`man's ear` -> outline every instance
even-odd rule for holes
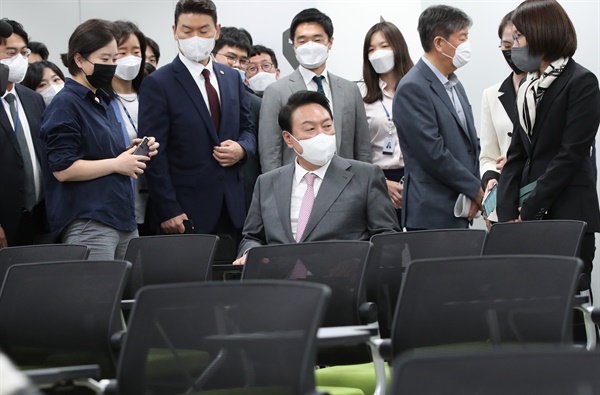
[[[289,132],[284,130],[283,132],[282,130],[282,136],[285,142],[289,148],[294,148],[293,143],[293,139],[290,133]]]
[[[331,37],[329,41],[328,48],[328,50],[331,50],[333,44],[334,38],[335,37]]]

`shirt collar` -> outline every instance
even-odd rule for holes
[[[449,87],[451,88],[458,83],[458,79],[456,75],[452,72],[447,79],[427,58],[423,56],[422,59],[427,66],[431,69],[436,76],[445,87]]]
[[[294,177],[295,185],[299,185],[303,178],[306,173],[309,173],[309,171],[303,168],[298,162],[297,157],[295,161],[294,160],[295,168]],[[326,173],[328,168],[331,163],[331,160],[326,163],[326,164],[315,170],[310,172],[316,175],[322,180],[324,179]]]
[[[199,76],[205,68],[209,70],[212,74],[214,73],[212,56],[209,56],[207,65],[205,66],[200,63],[191,61],[179,52],[178,54],[179,58],[193,76]]]
[[[379,86],[382,92],[383,96],[393,99],[393,95],[389,94],[385,89],[387,87],[387,83],[380,78],[379,81]]]
[[[308,85],[312,81],[313,77],[317,75],[317,74],[310,70],[302,66],[299,66],[299,71],[304,81],[305,85]],[[329,82],[327,68],[326,66],[321,75],[322,77],[323,75],[325,83],[326,81],[329,85]]]
[[[92,101],[96,101],[96,98],[100,99],[104,104],[110,103],[110,97],[105,91],[101,89],[97,89],[95,93],[88,88],[76,81],[71,78],[66,78],[65,84],[65,88],[72,91],[84,100],[88,96]]]

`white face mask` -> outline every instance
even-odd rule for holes
[[[8,81],[14,83],[20,83],[24,78],[26,74],[28,66],[28,59],[20,54],[13,56],[15,57],[0,60],[0,62],[8,66],[9,68],[9,72]]]
[[[64,85],[64,83],[60,83],[62,84],[51,85],[40,93],[42,96],[46,105],[47,106],[48,106],[57,93],[63,89]]]
[[[248,79],[249,88],[256,92],[263,92],[266,88],[268,86],[276,81],[276,74],[267,72],[261,72]]]
[[[240,68],[235,68],[233,69],[237,70],[240,75],[241,80],[244,81],[245,81],[245,70],[239,69]]]
[[[318,135],[309,139],[301,140],[297,140],[294,136],[290,134],[291,137],[299,143],[303,150],[303,154],[299,154],[296,150],[296,154],[312,164],[318,166],[322,166],[331,160],[335,153],[336,149],[336,134],[330,135],[323,133],[319,133]]]
[[[300,64],[304,67],[308,69],[315,69],[319,67],[324,64],[328,57],[329,46],[310,41],[294,49],[296,58]]]
[[[390,72],[395,67],[394,52],[391,50],[386,50],[382,49],[374,51],[369,57],[369,60],[374,69],[377,74],[384,74]]]
[[[204,60],[208,58],[215,45],[215,37],[210,38],[206,38],[194,36],[186,39],[177,39],[179,48],[184,56],[188,59],[194,62],[199,62]]]
[[[465,65],[470,61],[471,55],[471,49],[470,42],[466,41],[462,43],[457,47],[455,47],[449,42],[442,37],[443,40],[455,49],[455,53],[454,58],[442,52],[443,55],[451,59],[453,64],[457,69]]]
[[[130,81],[134,79],[139,73],[141,66],[141,57],[131,55],[116,60],[117,68],[116,66],[115,76],[123,80]]]

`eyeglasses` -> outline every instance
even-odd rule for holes
[[[523,37],[521,33],[513,33],[512,36],[514,43],[518,44],[517,45],[517,46],[521,46],[520,45],[519,39]]]
[[[31,54],[31,49],[27,48],[23,48],[20,52],[17,52],[17,51],[13,49],[2,52],[3,53],[9,57],[13,57],[17,55],[19,53],[24,57],[28,58]]]
[[[260,64],[260,69],[265,72],[270,72],[274,67],[275,66],[271,63],[266,62],[261,65]],[[253,75],[259,72],[259,66],[255,65],[251,65],[251,66],[247,68],[246,72],[250,75]]]
[[[248,65],[249,59],[245,57],[241,58],[239,58],[235,55],[220,53],[216,53],[219,55],[223,56],[227,59],[227,63],[231,66],[235,65],[237,63],[241,66],[245,68]]]

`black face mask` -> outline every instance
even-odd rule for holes
[[[511,69],[513,70],[515,74],[520,74],[524,73],[524,72],[515,66],[512,60],[512,56],[511,55],[512,51],[510,50],[502,50],[502,52],[506,61]]]
[[[150,63],[146,62],[145,64],[145,68],[146,72],[148,75],[155,71],[156,71],[156,67]]]
[[[93,63],[88,60],[84,58],[87,61],[92,64],[93,64],[94,68],[92,74],[88,75],[86,73],[86,78],[90,85],[97,89],[103,89],[109,87],[111,83],[115,73],[117,65],[103,64]]]

